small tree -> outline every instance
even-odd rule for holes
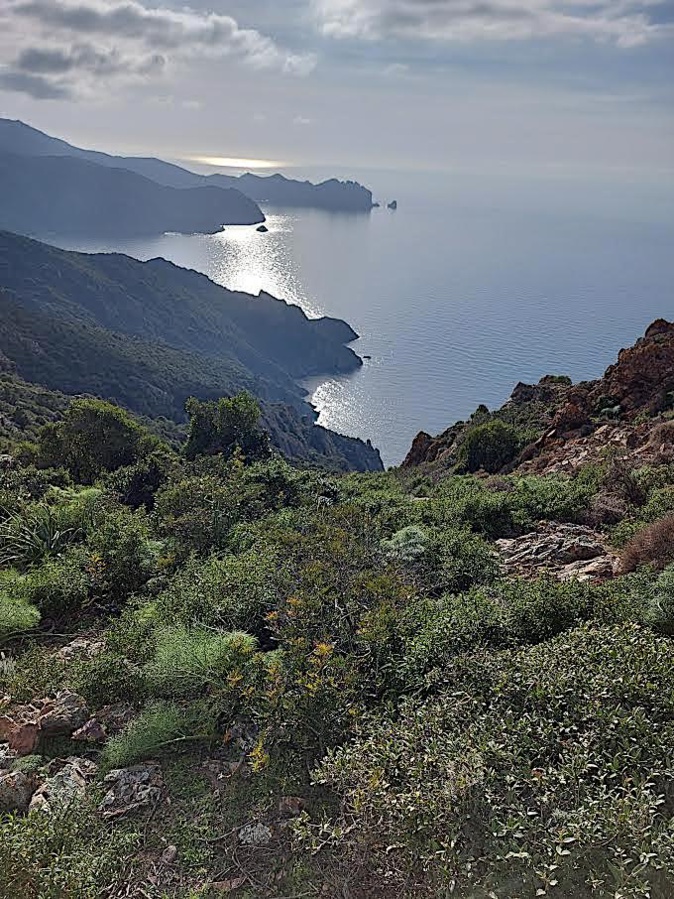
[[[214,401],[203,402],[191,397],[187,402],[186,410],[190,418],[187,442],[185,446],[185,455],[189,460],[201,455],[222,455],[229,458],[239,449],[249,461],[269,456],[268,434],[259,427],[259,420],[261,412],[258,402],[247,392],[242,392],[234,396]]]
[[[61,422],[46,424],[39,432],[38,463],[44,467],[66,467],[77,482],[90,484],[103,474],[134,463],[157,442],[128,412],[115,405],[98,399],[79,399],[72,402]]]
[[[515,458],[521,447],[521,435],[515,427],[497,418],[471,428],[467,431],[459,449],[459,455],[458,462],[461,469],[472,472],[482,469],[490,473],[496,473]]]

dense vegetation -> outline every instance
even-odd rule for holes
[[[17,439],[0,472],[0,690],[8,719],[19,720],[19,706],[69,688],[85,701],[92,717],[108,722],[111,708],[125,711],[123,723],[94,743],[44,736],[30,755],[10,761],[10,768],[44,780],[66,757],[93,760],[99,767],[89,786],[44,810],[0,817],[0,897],[192,896],[465,897],[668,897],[674,890],[674,758],[674,468],[667,456],[647,465],[610,454],[570,476],[470,473],[430,477],[418,471],[338,475],[290,466],[268,447],[253,400],[239,397],[217,403],[190,403],[187,443],[176,450],[123,410],[97,400],[79,399],[63,414]],[[621,556],[624,574],[605,581],[558,580],[554,575],[505,576],[493,541],[528,533],[539,523],[591,523]],[[119,818],[101,816],[104,777],[112,770],[158,762],[166,788],[160,800]],[[510,421],[475,423],[464,468],[490,467]]]

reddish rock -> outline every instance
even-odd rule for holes
[[[0,741],[8,743],[10,749],[20,756],[29,755],[33,753],[38,743],[40,735],[40,730],[37,720],[37,710],[30,707],[20,707],[12,716],[6,715],[0,716]],[[31,711],[34,717],[30,717]]]

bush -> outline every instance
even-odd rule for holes
[[[360,875],[394,894],[444,895],[452,889],[460,895],[534,896],[553,891],[565,896],[669,896],[674,888],[674,854],[671,847],[671,809],[663,800],[671,775],[671,747],[674,736],[674,643],[632,626],[580,628],[526,650],[458,657],[437,676],[440,694],[429,699],[408,699],[393,715],[379,714],[364,723],[356,740],[329,754],[315,773],[315,784],[332,789],[342,800],[341,815],[323,825],[317,839],[347,866],[366,865]]]
[[[110,739],[104,749],[101,760],[102,767],[108,770],[127,766],[194,742],[207,741],[213,738],[214,730],[214,721],[208,717],[209,713],[200,704],[192,704],[189,708],[184,709],[168,702],[157,702],[150,705],[119,734]]]
[[[522,438],[517,428],[497,418],[470,428],[464,435],[458,450],[457,463],[459,469],[470,472],[481,470],[491,473],[495,473],[514,460],[524,444]]]
[[[589,585],[576,581],[560,582],[551,578],[543,578],[537,581],[515,580],[502,582],[498,587],[499,604],[502,610],[503,627],[513,640],[522,643],[538,643],[551,638],[590,619],[594,611],[594,591]]]
[[[670,515],[647,526],[638,532],[625,546],[622,553],[621,566],[623,573],[632,572],[642,565],[651,564],[659,569],[663,569],[674,562],[674,516]]]
[[[261,546],[234,556],[210,557],[205,560],[191,559],[177,574],[168,588],[158,598],[156,604],[157,618],[167,623],[177,623],[186,626],[201,625],[217,627],[223,630],[244,630],[262,638],[266,630],[265,618],[278,600],[276,585],[278,564],[277,553],[265,547]]]
[[[81,547],[70,550],[58,559],[48,561],[16,581],[16,595],[29,605],[36,606],[45,617],[62,618],[81,613],[89,599],[93,580],[89,569],[90,557]]]
[[[189,418],[188,438],[185,447],[185,454],[188,459],[193,459],[199,455],[224,455],[227,459],[239,449],[248,461],[269,456],[269,435],[258,427],[261,410],[257,401],[249,393],[243,392],[231,397],[213,401],[203,402],[191,397],[187,402],[186,408]]]
[[[644,619],[647,624],[660,633],[672,636],[674,635],[674,566],[668,566],[659,576],[654,587],[652,595],[647,604],[644,615]]]
[[[230,676],[236,671],[236,679],[244,678],[246,671],[254,661],[257,645],[255,639],[249,635],[241,632],[221,633],[203,630],[188,630],[180,628],[172,628],[161,631],[157,634],[154,660],[145,666],[144,673],[149,689],[154,695],[162,697],[184,697],[195,696],[203,692],[205,688],[215,688],[225,686]]]
[[[71,804],[47,814],[35,812],[25,816],[11,815],[0,818],[0,896],[4,899],[85,899],[99,899],[103,896],[118,895],[132,879],[132,863],[141,841],[141,835],[128,828],[112,828],[102,823],[93,805],[87,802]]]
[[[45,505],[38,505],[21,512],[13,514],[0,524],[0,565],[12,565],[24,568],[39,564],[47,558],[58,556],[72,543],[82,536],[82,532],[77,528],[64,525],[63,518],[57,510]]]
[[[4,573],[0,576],[0,645],[12,637],[36,627],[40,620],[40,612],[35,606],[31,605],[22,597],[16,595],[13,589],[14,578]]]
[[[146,687],[144,678],[140,669],[129,661],[125,656],[109,651],[105,651],[89,659],[76,658],[69,667],[68,680],[70,688],[84,698],[91,709],[99,709],[106,705],[119,702],[139,703],[145,697]]]
[[[144,585],[153,572],[160,545],[151,540],[147,518],[139,511],[134,513],[125,507],[109,502],[102,502],[96,507],[92,529],[87,542],[92,556],[92,564],[95,569],[97,596],[118,605]]]
[[[128,412],[113,404],[97,399],[78,399],[73,401],[60,422],[47,424],[39,431],[39,464],[43,467],[66,467],[78,483],[90,484],[103,474],[134,463],[158,443]]]

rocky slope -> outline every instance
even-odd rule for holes
[[[671,428],[661,416],[674,406],[674,323],[658,320],[652,324],[634,346],[621,350],[616,361],[599,379],[574,385],[566,378],[547,376],[535,385],[518,384],[507,403],[493,414],[483,408],[468,422],[458,422],[436,438],[422,431],[418,434],[403,464],[406,469],[421,466],[438,470],[449,469],[456,465],[461,444],[476,422],[499,419],[519,428],[523,434],[536,435],[535,440],[527,441],[520,453],[503,467],[504,471],[545,473],[560,470],[572,471],[601,457],[608,446],[636,454],[644,465],[671,443]]]

